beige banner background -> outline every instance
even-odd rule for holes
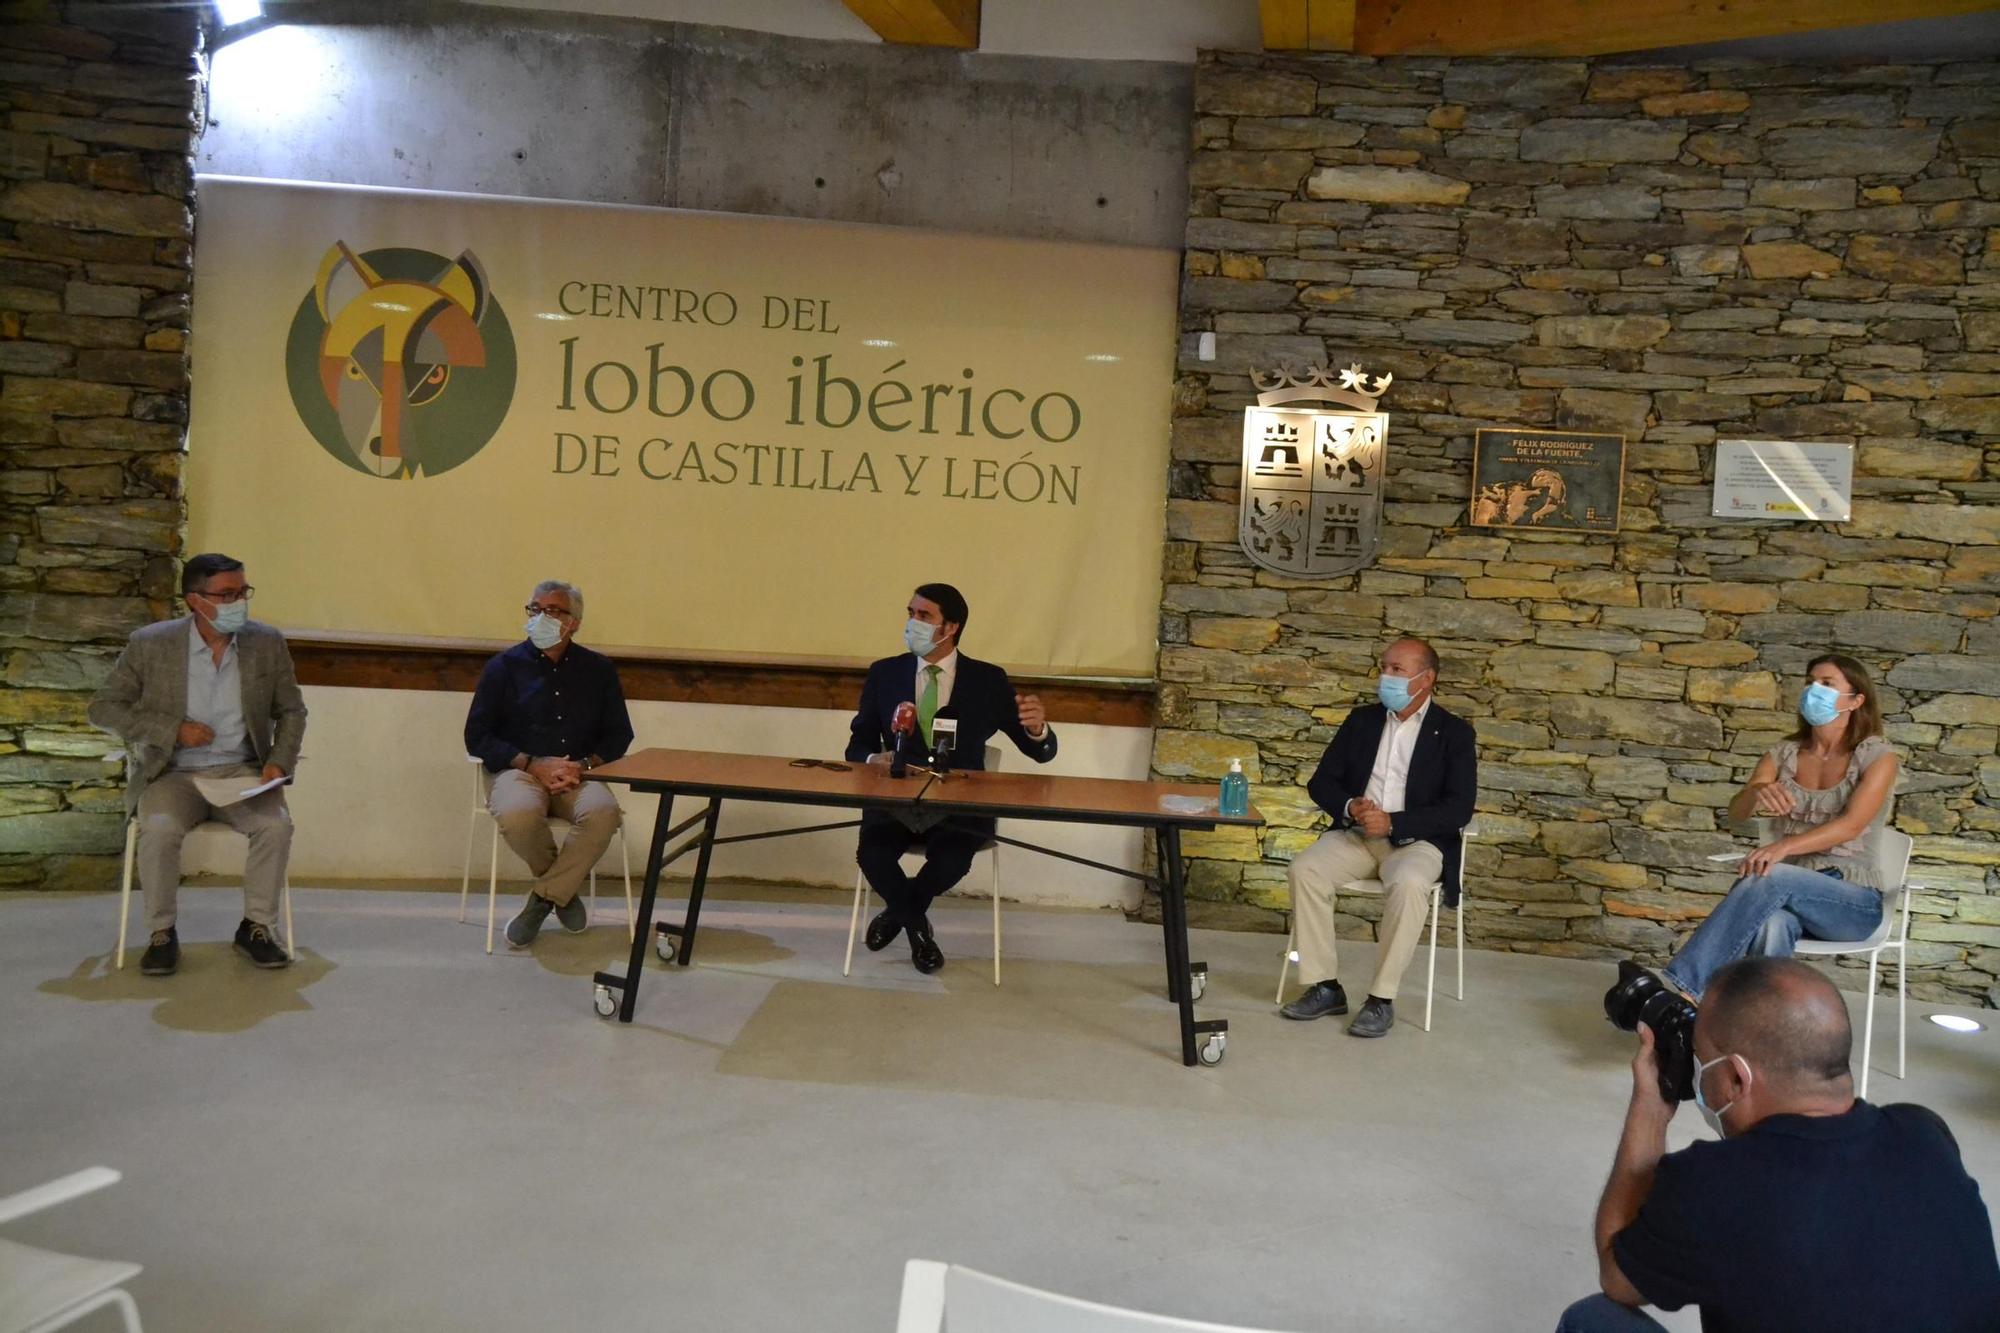
[[[820,222],[202,177],[199,198],[188,490],[191,550],[225,550],[250,562],[258,617],[289,628],[386,636],[504,639],[517,634],[526,593],[543,576],[577,581],[588,595],[587,642],[681,653],[756,658],[867,659],[897,651],[905,595],[920,580],[955,582],[971,603],[966,650],[1022,670],[1148,677],[1154,666],[1177,270],[1173,252],[1008,240]],[[441,474],[386,480],[343,464],[308,432],[286,386],[285,345],[294,316],[336,240],[358,253],[394,247],[476,256],[512,330],[519,368],[511,404],[490,444]],[[660,361],[713,381],[718,412],[735,415],[747,379],[756,400],[738,421],[719,421],[696,405],[669,419],[647,408],[653,343]],[[846,427],[821,425],[814,409],[822,356],[830,384],[825,415],[838,423],[850,401],[834,379],[852,380],[862,409]],[[679,379],[667,377],[663,405],[679,402]],[[1035,434],[1029,409],[1040,398],[1044,435]]]

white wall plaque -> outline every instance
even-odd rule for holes
[[[1712,515],[1719,518],[1846,522],[1852,519],[1853,444],[1809,443],[1768,440],[1722,440],[1717,443]]]

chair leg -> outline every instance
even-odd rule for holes
[[[1461,890],[1461,897],[1455,913],[1457,961],[1457,993],[1456,998],[1462,1001],[1465,995],[1464,980],[1465,947],[1464,936],[1464,896]]]
[[[1000,902],[998,894],[998,853],[997,846],[987,851],[990,859],[993,926],[993,983],[997,988],[1001,983],[1001,925]]]
[[[475,809],[469,815],[467,838],[463,870],[459,922],[463,924],[466,919],[469,891],[471,860],[474,848],[477,824],[482,811]]]
[[[629,843],[626,838],[622,819],[617,834],[620,846],[623,869],[624,887],[628,929],[628,942],[636,937],[636,914],[632,891]]]
[[[859,918],[864,896],[866,883],[864,874],[857,869],[857,876],[850,921],[850,931],[847,939],[846,954],[843,966],[843,977],[850,975],[854,943],[858,932]]]
[[[1431,895],[1430,935],[1427,970],[1426,1005],[1423,1030],[1427,1032],[1431,1030],[1433,1005],[1435,996],[1435,970],[1438,932],[1441,925],[1441,889],[1434,888]]]
[[[1897,947],[1898,957],[1898,1060],[1897,1077],[1902,1080],[1905,1076],[1907,1020],[1906,1015],[1907,948],[1906,943],[1899,943]]]
[[[1879,962],[1879,950],[1869,952],[1868,991],[1864,1024],[1864,1038],[1862,1058],[1862,1073],[1859,1090],[1859,1097],[1866,1099],[1871,1066],[1873,1013],[1877,981],[1877,969]]]
[[[1295,942],[1295,924],[1288,932],[1281,964],[1281,969],[1274,1003],[1283,1004],[1283,996],[1293,961]]]
[[[490,955],[493,951],[493,939],[497,902],[498,823],[496,819],[493,824],[489,860],[489,900],[487,918],[485,952]]]
[[[115,970],[122,970],[124,962],[128,932],[129,911],[133,884],[135,866],[137,818],[128,818],[126,832],[122,879],[118,939],[115,954]]]
[[[291,886],[288,872],[284,881],[282,893],[282,906],[284,921],[284,934],[287,957],[295,962],[298,956],[293,921]]]

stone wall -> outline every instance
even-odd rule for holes
[[[1397,631],[1429,636],[1445,659],[1441,702],[1476,721],[1481,741],[1480,836],[1470,855],[1468,936],[1481,947],[1663,960],[1730,884],[1702,858],[1730,841],[1720,810],[1766,748],[1790,727],[1805,660],[1836,644],[1875,668],[1905,769],[1895,819],[1917,842],[1916,994],[2000,1003],[2000,622],[2000,65],[1844,68],[1226,55],[1204,56],[1197,79],[1155,761],[1162,776],[1214,776],[1243,754],[1268,829],[1195,839],[1196,921],[1283,929],[1286,860],[1324,824],[1300,787],[1351,703],[1370,694],[1373,655]],[[1356,362],[1393,373],[1387,513],[1379,559],[1358,576],[1309,582],[1256,571],[1236,546],[1241,418],[1252,368]],[[1482,425],[1621,431],[1629,441],[1623,525],[1615,537],[1468,528],[1471,434]],[[1842,524],[1724,522],[1708,517],[1714,440],[1739,436],[1857,442],[1855,520]],[[1364,933],[1376,904],[1360,898],[1346,926]],[[1216,333],[1216,360],[1198,360],[1196,332]]]
[[[123,825],[119,772],[100,757],[115,744],[86,725],[84,707],[128,632],[171,611],[181,527],[180,470],[184,440],[193,149],[196,135],[202,35],[195,9],[29,0],[0,8],[0,467],[0,888],[114,883]]]

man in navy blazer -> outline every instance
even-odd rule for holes
[[[1314,981],[1298,999],[1280,1009],[1284,1017],[1305,1020],[1348,1013],[1348,1000],[1338,979],[1334,922],[1336,890],[1356,880],[1378,878],[1385,890],[1377,964],[1365,1003],[1347,1029],[1351,1036],[1380,1037],[1391,1031],[1397,986],[1423,930],[1431,888],[1441,883],[1446,904],[1458,903],[1461,832],[1472,819],[1477,789],[1476,738],[1473,727],[1433,702],[1439,658],[1424,640],[1403,637],[1384,650],[1378,682],[1379,703],[1353,708],[1338,730],[1306,788],[1316,804],[1333,818],[1333,827],[1293,860],[1288,872],[1300,976]]]
[[[871,664],[852,725],[845,758],[859,763],[895,747],[894,719],[900,704],[916,706],[920,742],[928,749],[935,717],[957,718],[958,728],[952,763],[957,768],[982,769],[988,739],[1003,731],[1025,755],[1039,763],[1054,758],[1058,740],[1036,695],[1016,695],[1002,668],[961,655],[958,644],[969,612],[962,594],[949,584],[929,583],[917,587],[908,604],[904,639],[909,652]],[[993,838],[995,820],[956,816],[923,828],[882,810],[864,814],[856,858],[867,880],[887,907],[869,923],[864,943],[877,952],[907,930],[915,968],[924,974],[936,971],[945,962],[926,916],[929,903],[964,877],[976,852]],[[904,873],[899,858],[917,844],[925,848],[925,865],[914,877]]]

